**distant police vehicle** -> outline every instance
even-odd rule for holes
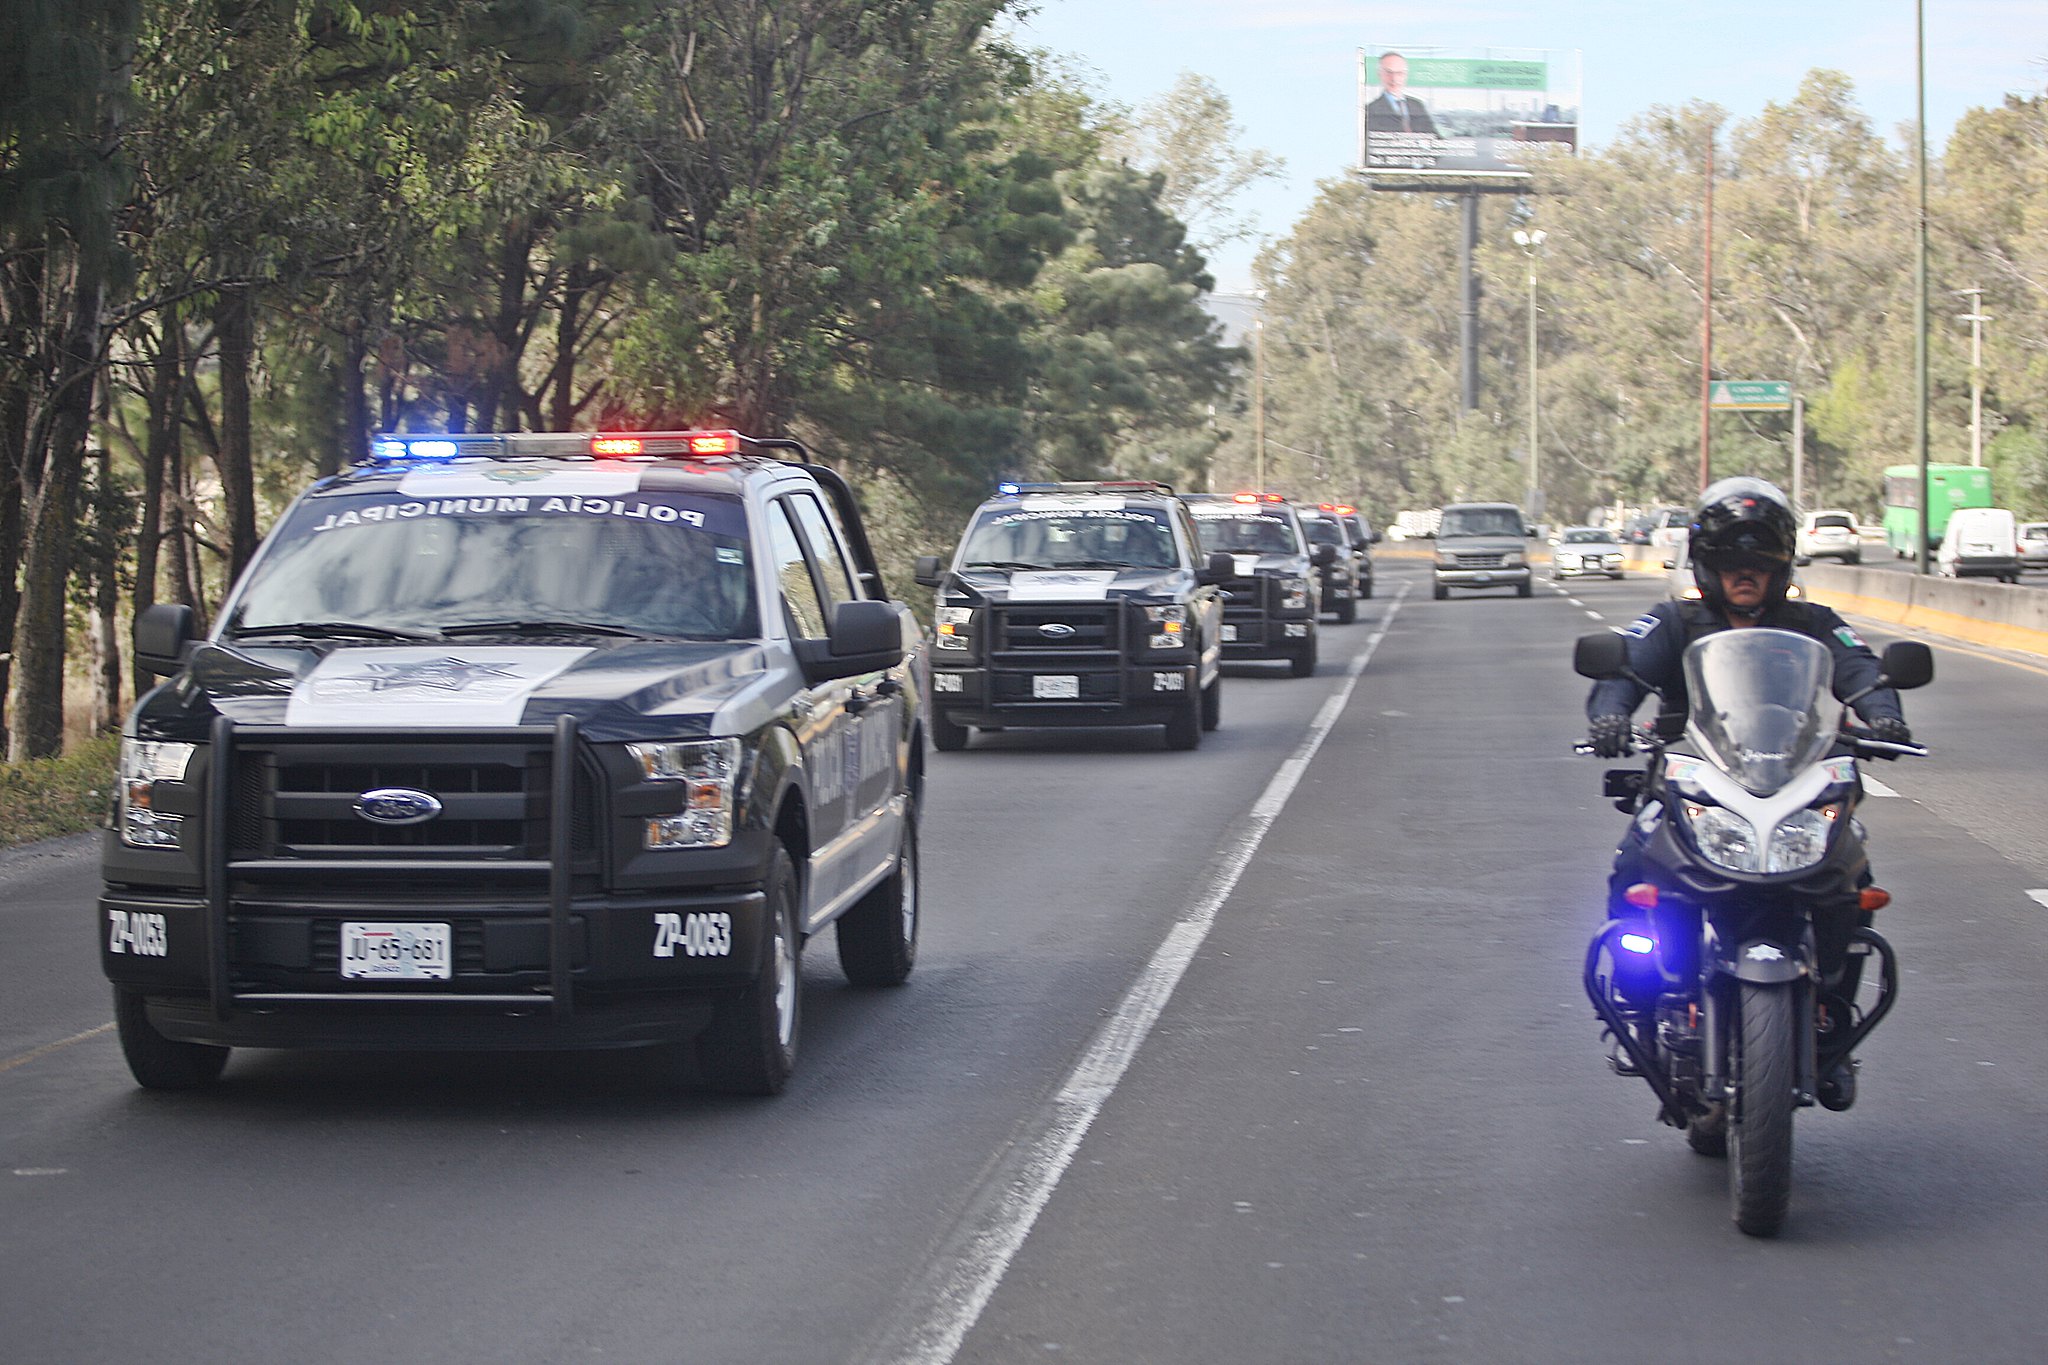
[[[974,512],[948,571],[932,555],[917,560],[916,580],[937,590],[931,734],[935,748],[950,751],[965,747],[969,730],[1015,727],[1164,725],[1167,748],[1192,749],[1220,720],[1222,595],[1215,581],[1230,570],[1226,557],[1205,565],[1186,507],[1167,485],[1145,481],[1010,483]]]
[[[835,923],[842,967],[857,985],[901,983],[915,962],[925,647],[913,615],[887,596],[849,487],[795,444],[722,432],[383,437],[370,460],[313,486],[284,515],[223,605],[212,636],[195,644],[189,607],[152,607],[136,626],[137,658],[169,681],[141,699],[124,728],[114,825],[105,840],[99,938],[126,1060],[143,1086],[189,1088],[217,1078],[231,1047],[401,1049],[661,1046],[652,1056],[724,1090],[773,1094],[789,1077],[799,1043],[799,960],[806,939]]]
[[[1311,547],[1330,546],[1334,550],[1330,562],[1317,566],[1321,605],[1339,624],[1349,624],[1356,621],[1358,595],[1358,556],[1353,546],[1349,530],[1339,518],[1333,505],[1297,506],[1305,535]]]
[[[1380,534],[1373,529],[1367,517],[1354,506],[1343,504],[1318,504],[1323,511],[1333,511],[1350,535],[1356,560],[1357,596],[1360,600],[1370,600],[1374,593],[1373,565],[1371,547],[1381,539]]]
[[[1208,554],[1225,553],[1232,558],[1232,575],[1222,584],[1227,592],[1222,630],[1224,659],[1287,659],[1295,677],[1312,675],[1318,658],[1317,617],[1320,609],[1317,570],[1335,559],[1335,548],[1322,545],[1311,552],[1294,506],[1277,493],[1189,494],[1184,497],[1193,515],[1202,550]]]

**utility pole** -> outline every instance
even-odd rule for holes
[[[1915,241],[1915,379],[1916,445],[1919,468],[1919,539],[1917,571],[1924,576],[1930,572],[1930,532],[1931,526],[1928,424],[1929,381],[1928,350],[1928,291],[1927,268],[1928,246],[1927,145],[1925,81],[1924,0],[1916,0],[1916,159],[1918,184]]]
[[[1706,151],[1703,232],[1703,289],[1701,345],[1699,486],[1702,493],[1711,481],[1711,446],[1710,409],[1712,358],[1713,251],[1712,246],[1714,163],[1714,135],[1711,130]]]
[[[1540,474],[1536,260],[1547,234],[1542,229],[1515,229],[1511,239],[1523,249],[1527,260],[1527,380],[1528,384],[1527,487],[1524,506],[1528,516],[1540,520],[1544,514]]]
[[[1263,494],[1265,490],[1265,407],[1263,389],[1263,303],[1260,315],[1255,319],[1254,338],[1254,401],[1255,485],[1256,491]]]
[[[1971,361],[1972,399],[1971,438],[1972,467],[1982,467],[1982,428],[1981,415],[1982,403],[1981,358],[1982,325],[1993,319],[1981,311],[1982,287],[1971,287],[1953,292],[1971,299],[1970,311],[1958,318],[1970,323],[1972,338]]]

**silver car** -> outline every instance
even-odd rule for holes
[[[1615,579],[1625,578],[1625,550],[1611,531],[1594,527],[1566,527],[1552,540],[1551,575],[1554,579],[1600,574]]]
[[[1861,541],[1854,517],[1847,511],[1830,509],[1813,512],[1806,516],[1797,534],[1797,554],[1805,559],[1834,558],[1846,565],[1859,564],[1861,557]]]
[[[2029,522],[2020,524],[2018,537],[2019,555],[2019,566],[2022,571],[2030,569],[2048,569],[2048,522]]]

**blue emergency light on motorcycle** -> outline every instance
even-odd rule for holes
[[[1620,946],[1625,950],[1633,953],[1646,955],[1654,952],[1656,944],[1650,936],[1626,931],[1619,937]]]

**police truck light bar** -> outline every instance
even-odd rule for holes
[[[377,463],[444,461],[465,458],[503,459],[524,457],[617,459],[669,456],[736,456],[748,453],[749,447],[799,448],[792,442],[754,441],[734,429],[645,432],[574,433],[542,433],[384,434],[372,441],[370,460]]]
[[[1144,493],[1171,496],[1174,491],[1170,485],[1153,480],[1113,480],[1105,481],[1026,482],[1006,481],[997,485],[998,496],[1009,497],[1031,494],[1064,493],[1088,494],[1125,493]]]

